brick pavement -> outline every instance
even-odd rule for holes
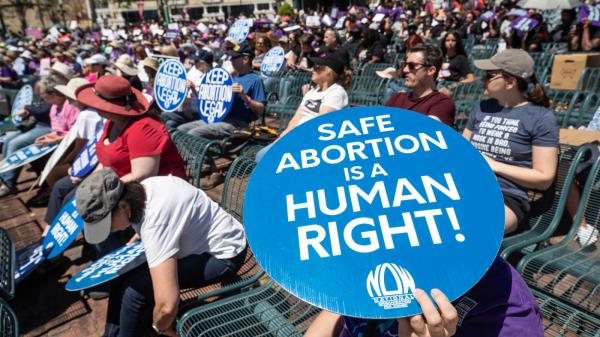
[[[66,250],[59,266],[43,275],[35,272],[17,286],[15,298],[9,303],[18,316],[22,336],[81,337],[101,336],[103,331],[107,304],[107,300],[95,301],[91,299],[84,299],[77,293],[68,292],[63,288],[70,277],[90,263],[90,259],[82,257],[83,239],[81,235],[70,248]],[[36,178],[34,174],[23,170],[18,185],[19,191],[18,195],[0,198],[0,227],[7,229],[18,250],[40,239],[42,231],[41,226],[46,209],[42,208],[29,209],[24,203],[35,195],[36,189],[30,192],[29,188],[34,184]],[[214,199],[219,202],[222,189],[222,184],[206,192]]]

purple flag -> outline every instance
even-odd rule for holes
[[[516,31],[521,36],[525,35],[528,32],[535,28],[539,23],[537,20],[525,16],[521,16],[516,19],[511,23],[510,28]]]
[[[597,6],[583,5],[579,7],[579,21],[582,22],[587,20],[590,21],[591,25],[596,27],[600,27],[600,7]]]
[[[490,22],[488,21],[492,20],[496,13],[492,10],[493,11],[487,11],[485,12],[480,16],[481,20],[485,22]]]

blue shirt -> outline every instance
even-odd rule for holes
[[[496,100],[490,99],[479,103],[470,115],[466,128],[474,133],[470,142],[483,154],[487,155],[493,159],[503,163],[528,168],[532,168],[532,146],[549,147],[559,147],[559,129],[554,114],[546,108],[530,103],[517,107],[509,108],[504,108],[498,105]],[[523,200],[528,201],[527,188],[498,175],[499,184],[502,191]]]
[[[255,72],[249,72],[232,78],[234,83],[239,83],[242,85],[244,94],[252,98],[252,100],[260,102],[264,104],[266,101],[266,97],[264,85],[262,80]],[[233,103],[229,113],[225,120],[234,119],[245,123],[249,123],[259,118],[250,109],[248,105],[241,99],[239,95],[235,94]]]

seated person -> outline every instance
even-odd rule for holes
[[[232,65],[237,75],[233,77],[233,83],[232,90],[234,93],[234,98],[233,103],[229,112],[225,119],[217,123],[212,124],[208,124],[201,120],[191,122],[180,125],[178,129],[195,136],[213,139],[225,138],[233,134],[236,129],[247,128],[251,122],[257,120],[259,115],[263,113],[265,108],[266,97],[264,85],[262,80],[257,74],[252,71],[252,61],[254,54],[251,47],[245,43],[236,47],[229,53]]]
[[[442,62],[442,55],[440,49],[433,46],[420,44],[410,48],[407,52],[406,58],[400,65],[399,69],[402,73],[405,80],[404,85],[411,90],[408,92],[400,92],[393,94],[390,98],[384,105],[387,106],[411,110],[421,113],[444,123],[449,126],[453,126],[455,115],[455,108],[454,103],[450,97],[437,91],[435,88],[437,75],[441,68]]]
[[[107,239],[111,231],[122,231],[132,226],[136,233],[134,240],[141,238],[149,268],[138,268],[111,283],[110,295],[104,336],[136,337],[144,335],[147,328],[151,326],[161,335],[176,336],[174,325],[179,303],[179,290],[183,288],[194,288],[219,281],[235,274],[244,262],[246,253],[246,236],[242,225],[203,192],[180,178],[172,176],[151,177],[140,182],[124,182],[110,169],[103,169],[94,173],[82,182],[76,193],[77,209],[85,223],[84,236],[88,243],[97,244]]]
[[[487,72],[484,78],[484,95],[491,98],[478,104],[470,115],[463,136],[470,141],[482,154],[496,175],[503,193],[505,206],[505,235],[525,228],[528,224],[527,215],[530,210],[528,191],[533,190],[543,191],[548,189],[554,181],[557,169],[558,159],[559,129],[554,114],[547,109],[550,105],[550,100],[546,95],[542,86],[538,83],[534,73],[534,62],[527,52],[519,49],[507,49],[486,60],[475,60],[475,66]],[[534,85],[533,91],[528,91],[529,83]]]

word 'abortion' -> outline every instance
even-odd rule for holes
[[[431,133],[419,132],[415,134],[403,134],[391,137],[382,137],[358,141],[347,142],[340,145],[334,144],[326,146],[319,150],[312,148],[301,150],[297,153],[288,152],[283,154],[276,171],[277,175],[287,169],[299,170],[316,167],[322,164],[338,165],[343,162],[353,162],[359,160],[365,160],[400,154],[411,154],[421,151],[428,152],[435,148],[442,150],[448,150],[446,141],[441,131],[436,131]],[[322,141],[329,141],[335,139],[341,139],[347,136],[367,136],[371,132],[384,133],[391,132],[395,130],[390,119],[390,115],[378,115],[380,116],[359,118],[358,125],[349,120],[344,121],[337,129],[332,123],[325,123],[318,126],[319,135],[318,139]]]
[[[340,237],[350,250],[361,253],[371,253],[381,248],[375,228],[379,227],[385,249],[394,249],[394,237],[406,236],[411,247],[417,247],[421,244],[418,233],[428,232],[433,244],[444,243],[438,227],[448,223],[455,234],[454,239],[459,242],[464,242],[465,236],[459,232],[460,226],[454,207],[441,207],[402,212],[401,219],[388,219],[388,215],[380,215],[376,217],[359,217],[350,221],[339,230],[337,221],[329,221],[327,225],[310,223],[311,219],[322,218],[326,216],[337,216],[346,212],[361,213],[367,208],[383,210],[405,206],[413,207],[423,205],[429,205],[445,201],[460,201],[461,197],[451,173],[444,173],[441,179],[426,175],[421,176],[419,184],[406,178],[398,178],[393,191],[382,181],[375,182],[369,190],[353,184],[337,187],[334,193],[322,189],[306,192],[304,196],[286,194],[287,218],[289,223],[308,222],[297,227],[298,235],[300,260],[310,260],[310,247],[321,258],[342,254],[340,242]],[[357,242],[354,235],[358,233],[364,242]],[[330,252],[324,247],[329,232],[329,242],[325,245],[330,247]],[[297,222],[297,218],[307,219]]]

